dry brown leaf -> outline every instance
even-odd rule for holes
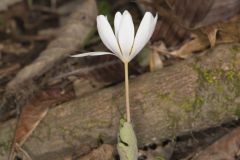
[[[57,103],[60,103],[68,100],[74,97],[74,96],[73,92],[69,92],[64,94],[61,93],[63,92],[59,89],[50,89],[46,91],[43,91],[37,95],[24,107],[23,108],[17,122],[14,139],[12,145],[11,151],[9,156],[9,160],[13,160],[15,156],[15,155],[18,151],[23,152],[24,152],[24,150],[20,148],[35,129],[47,113],[49,108]],[[24,153],[25,156],[28,153]]]
[[[220,43],[239,42],[239,31],[238,27],[239,20],[235,19],[233,22],[234,17],[238,16],[240,11],[240,1],[238,0],[221,1],[217,0],[199,0],[195,1],[189,0],[183,0],[179,1],[175,0],[162,0],[158,1],[148,0],[138,0],[138,3],[141,3],[142,8],[146,10],[150,8],[154,12],[158,11],[159,17],[159,21],[156,28],[151,41],[162,41],[166,46],[168,50],[170,55],[183,58],[187,57],[193,53],[201,51],[205,49],[211,45],[212,48],[215,44],[215,43],[219,44]]]
[[[188,0],[165,0],[167,1],[175,16],[178,20],[183,26],[188,28],[195,29],[206,26],[222,21],[224,21],[238,14],[240,10],[240,1],[238,0],[230,0],[226,1],[222,0],[194,0],[196,1]]]
[[[240,127],[237,128],[231,132],[214,143],[201,152],[196,155],[192,160],[233,160],[237,159],[236,160],[240,158]]]

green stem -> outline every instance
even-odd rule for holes
[[[126,62],[124,63],[125,75],[125,88],[126,102],[126,108],[127,122],[131,122],[130,111],[129,95],[129,85],[128,70],[128,62]]]

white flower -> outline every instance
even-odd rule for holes
[[[76,57],[93,56],[111,54],[116,56],[121,59],[124,63],[127,63],[131,61],[143,48],[147,43],[151,37],[155,28],[158,16],[153,17],[153,16],[150,12],[146,12],[140,24],[137,32],[135,37],[134,25],[132,19],[132,17],[128,11],[124,11],[123,15],[119,12],[118,11],[115,15],[114,22],[114,27],[115,35],[108,21],[106,16],[101,15],[97,16],[97,27],[99,35],[104,44],[111,52],[92,52],[74,55],[71,57]]]

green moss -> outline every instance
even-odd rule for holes
[[[170,101],[172,98],[174,94],[175,93],[171,93],[167,92],[165,93],[159,93],[159,98],[162,100]]]
[[[197,68],[197,72],[199,73],[200,81],[203,84],[207,84],[216,85],[217,90],[221,92],[222,92],[223,88],[224,87],[220,84],[222,83],[226,83],[223,81],[231,81],[231,83],[237,81],[239,82],[240,78],[240,73],[237,72],[239,71],[231,70],[227,71],[220,69],[203,69]]]
[[[231,71],[226,71],[222,78],[223,78],[227,81],[224,83],[228,83],[229,86],[231,86],[231,90],[235,91],[234,92],[236,97],[239,96],[240,96],[240,75],[238,71],[230,70]]]
[[[185,100],[185,101],[180,107],[184,109],[186,112],[190,112],[194,111],[195,114],[195,108],[201,108],[198,106],[202,106],[205,103],[211,106],[222,106],[217,110],[209,111],[207,116],[212,118],[211,119],[215,121],[216,121],[220,120],[227,110],[239,117],[240,117],[240,103],[238,108],[237,104],[234,102],[236,98],[240,96],[240,75],[239,71],[235,68],[238,65],[233,65],[233,68],[229,67],[232,69],[225,71],[227,70],[212,68],[206,68],[206,66],[201,67],[199,66],[194,66],[194,69],[198,72],[199,78],[199,91],[200,91],[198,95],[201,94],[202,89],[204,94],[201,98],[201,96],[196,98],[193,102],[190,100]],[[237,59],[235,55],[240,52],[240,47],[232,47],[231,51],[234,55],[232,59],[234,64]]]
[[[226,75],[227,80],[232,81],[236,79],[237,77],[236,78],[237,75],[235,71],[231,70],[229,71],[227,71],[225,75]]]
[[[193,109],[192,104],[194,104],[190,101],[192,100],[186,100],[178,107],[182,108],[185,112],[191,112]]]
[[[207,82],[209,84],[213,84],[217,83],[218,79],[217,81],[217,76],[222,73],[218,71],[220,70],[214,70],[216,71],[208,69],[199,67],[200,66],[194,66],[193,69],[197,71],[199,75],[200,81],[200,82],[204,82],[202,83]]]
[[[204,99],[202,97],[198,96],[193,100],[189,99],[184,100],[184,102],[180,105],[180,109],[181,108],[186,112],[192,112],[196,110],[197,109],[201,108],[204,103]]]
[[[216,81],[216,77],[215,77],[213,72],[209,70],[205,69],[203,70],[202,71],[202,78],[207,82],[210,84],[216,83],[217,79]]]

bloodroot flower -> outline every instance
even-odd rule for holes
[[[132,17],[128,11],[124,11],[124,13],[116,12],[114,20],[114,28],[115,34],[113,31],[108,21],[106,16],[102,15],[97,16],[97,27],[99,35],[101,39],[105,45],[111,52],[92,52],[74,55],[71,57],[81,57],[90,56],[105,55],[109,54],[114,55],[121,59],[124,64],[125,68],[125,79],[126,97],[126,101],[127,121],[130,122],[130,116],[129,97],[128,74],[128,64],[143,48],[147,43],[151,37],[155,28],[158,16],[153,17],[153,16],[150,12],[146,12],[140,24],[137,32],[135,37],[134,25],[133,22]]]
[[[139,26],[137,33],[135,34],[133,21],[131,16],[128,11],[124,11],[124,13],[117,12],[115,15],[114,24],[114,33],[106,17],[100,14],[97,18],[97,27],[99,35],[101,39],[105,45],[111,52],[92,52],[75,55],[73,57],[93,56],[111,54],[116,56],[121,59],[124,64],[125,72],[125,80],[126,102],[126,121],[120,122],[120,130],[118,138],[118,144],[117,146],[119,154],[121,160],[137,160],[138,151],[137,144],[137,140],[131,122],[130,110],[129,95],[128,67],[128,63],[140,52],[147,43],[151,37],[155,28],[157,20],[157,14],[154,18],[150,12],[146,12]]]
[[[114,27],[115,35],[108,21],[106,16],[100,14],[97,18],[97,27],[99,35],[101,39],[105,45],[111,52],[92,52],[74,55],[72,56],[75,57],[93,56],[111,54],[116,56],[120,59],[125,63],[127,63],[131,61],[143,48],[147,43],[151,37],[156,25],[157,19],[157,14],[154,18],[153,16],[150,12],[146,12],[140,24],[137,32],[135,37],[134,25],[133,22],[132,17],[128,11],[124,11],[123,15],[119,12],[118,11],[115,15],[114,22]]]

